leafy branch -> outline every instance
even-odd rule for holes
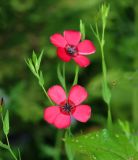
[[[7,144],[4,144],[1,140],[0,143],[0,147],[9,151],[12,156],[14,160],[18,160],[18,159],[12,149],[9,142],[8,135],[10,131],[9,118],[9,113],[8,109],[4,115],[3,110],[4,109],[3,106],[3,97],[1,100],[2,103],[0,105],[1,111],[0,109],[1,115],[1,116],[3,127],[3,131],[6,138]],[[18,155],[19,159],[20,160],[21,160],[21,155],[20,154]],[[19,149],[18,150],[18,154],[19,152],[20,153]]]
[[[45,89],[44,85],[45,83],[43,74],[41,70],[40,71],[40,66],[42,58],[44,51],[45,50],[42,50],[38,58],[36,54],[33,50],[33,52],[32,57],[25,60],[26,63],[31,71],[37,79],[40,86],[44,92],[49,101],[52,105],[54,105],[50,98],[49,97],[46,90]]]

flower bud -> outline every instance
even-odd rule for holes
[[[4,101],[3,96],[0,100],[0,112],[2,112],[2,107],[4,103]]]

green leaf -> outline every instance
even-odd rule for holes
[[[104,101],[108,104],[110,103],[111,97],[111,93],[109,88],[107,84],[108,83],[104,83],[103,81],[102,93]]]
[[[35,65],[35,66],[37,73],[40,67],[41,62],[44,51],[45,50],[42,50],[38,59],[36,60]]]
[[[5,149],[9,149],[8,145],[5,144],[0,141],[0,147]]]
[[[76,85],[78,82],[78,76],[79,70],[79,66],[76,66],[75,73],[75,77],[73,83],[73,85]]]
[[[5,135],[8,135],[9,133],[9,111],[7,109],[7,111],[4,118],[3,123],[3,130]]]
[[[29,59],[25,60],[26,63],[34,75],[37,77],[37,75],[33,64],[32,60],[28,58]]]
[[[37,57],[35,52],[33,50],[32,59],[35,66],[37,62]]]
[[[54,157],[55,157],[56,153],[56,152],[55,148],[47,145],[41,145],[40,148],[42,152],[43,155],[44,153],[44,156],[49,155],[47,156]]]
[[[40,71],[39,82],[40,86],[43,86],[44,84],[44,79],[42,71]]]
[[[75,152],[77,158],[81,154],[88,156],[87,160],[110,160],[131,160],[129,159],[137,160],[138,158],[138,151],[135,145],[132,140],[134,136],[132,135],[131,134],[131,139],[127,139],[129,138],[124,134],[121,132],[110,132],[106,129],[103,129],[103,130],[96,132],[91,133],[72,138],[68,138],[67,140],[71,147]]]
[[[104,27],[106,23],[106,19],[109,13],[110,5],[103,4],[101,8],[101,14]]]
[[[130,130],[130,126],[128,122],[129,121],[122,122],[124,121],[118,120],[118,122],[121,128],[128,138],[129,138],[131,134]]]
[[[86,39],[85,38],[85,26],[83,22],[82,21],[81,19],[80,22],[80,31],[82,35],[81,41],[82,40]]]
[[[45,50],[42,50],[37,62],[37,66],[39,69],[41,62],[42,58],[44,51]]]

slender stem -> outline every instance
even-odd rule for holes
[[[54,104],[51,100],[47,93],[47,92],[44,87],[45,86],[41,86],[41,87],[49,101],[53,106]]]
[[[107,121],[108,125],[107,123],[108,127],[108,129],[111,129],[112,127],[112,121],[111,108],[109,104],[108,105],[108,116]]]
[[[107,75],[106,67],[104,53],[104,46],[102,45],[100,45],[102,58],[102,70],[104,83],[108,82],[107,81],[106,75]]]
[[[19,160],[21,160],[21,156],[20,149],[18,147],[18,152]]]
[[[56,151],[57,151],[54,157],[55,160],[60,160],[61,158],[60,159],[61,155],[62,141],[63,134],[64,132],[60,130],[57,131],[56,141],[55,148],[56,146]]]
[[[79,71],[79,67],[80,66],[76,65],[75,73],[74,82],[73,80],[73,85],[77,84],[78,82],[78,77]]]
[[[10,152],[12,156],[15,160],[18,160],[12,150],[10,146],[9,140],[7,135],[6,134],[6,139],[8,146]]]
[[[104,33],[102,35],[102,39],[100,45],[101,52],[102,58],[102,67],[103,81],[104,85],[108,86],[107,81],[107,72],[105,60],[104,53]],[[108,128],[111,128],[112,124],[112,118],[111,111],[110,102],[107,103],[106,101],[106,103],[108,107],[108,117],[107,118]],[[102,31],[104,32],[104,30]]]
[[[66,72],[65,74],[66,70],[66,63],[64,61],[63,66],[63,73],[64,85],[65,92],[67,92],[66,83]]]
[[[71,131],[71,127],[70,126],[67,130],[67,133],[69,137],[72,137],[73,135]]]

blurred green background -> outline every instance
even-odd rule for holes
[[[25,63],[24,59],[30,57],[34,49],[38,54],[43,49],[45,49],[41,67],[43,71],[46,84],[46,89],[55,84],[59,84],[56,72],[58,63],[63,63],[56,57],[56,49],[51,43],[50,45],[49,37],[56,32],[62,33],[65,30],[70,29],[79,30],[79,22],[81,18],[86,26],[86,39],[89,39],[93,41],[97,49],[97,53],[88,57],[92,60],[92,64],[87,69],[80,69],[79,84],[86,86],[89,93],[89,97],[87,103],[91,105],[93,111],[93,115],[90,121],[86,124],[75,123],[73,127],[73,132],[79,134],[81,131],[88,132],[97,128],[103,127],[105,125],[107,114],[107,107],[103,101],[101,95],[101,57],[98,44],[90,28],[90,24],[94,25],[98,15],[98,10],[103,2],[109,2],[111,8],[110,9],[106,33],[106,41],[105,54],[108,71],[108,77],[109,83],[112,93],[112,101],[111,103],[114,122],[118,119],[127,120],[131,122],[136,127],[138,127],[138,53],[138,0],[116,0],[112,1],[94,0],[30,0],[7,0],[9,1],[0,0],[0,97],[4,97],[5,102],[5,106],[9,108],[10,112],[10,122],[11,128],[10,141],[13,147],[20,147],[23,160],[25,159],[34,160],[52,159],[51,155],[55,154],[50,147],[54,147],[55,143],[57,129],[44,122],[43,117],[43,109],[50,104],[49,103],[38,84],[37,81],[30,71]],[[66,65],[68,89],[71,85],[74,77],[75,64],[72,62]],[[0,150],[0,160],[12,159],[10,156],[5,150]],[[63,149],[62,157],[66,158]],[[0,129],[0,135],[2,139],[2,129]]]

